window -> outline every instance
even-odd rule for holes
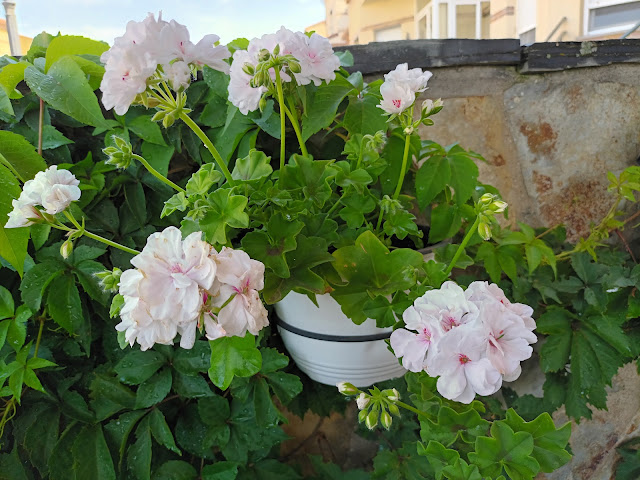
[[[377,42],[381,42],[397,40],[401,40],[405,39],[405,36],[400,25],[392,27],[383,29],[376,30],[374,33],[375,41]]]
[[[585,15],[584,22],[586,35],[603,35],[623,32],[633,27],[640,19],[640,1],[626,0],[585,0]]]
[[[519,36],[521,45],[529,45],[535,43],[535,38],[537,18],[537,0],[518,0],[516,7],[516,23],[518,36]]]
[[[535,43],[535,41],[536,29],[534,28],[519,34],[520,44],[524,46],[525,45],[530,45],[534,43]]]
[[[432,19],[432,26],[433,38],[470,38],[477,39],[489,37],[488,27],[489,15],[489,2],[478,0],[433,0]]]

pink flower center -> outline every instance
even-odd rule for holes
[[[392,99],[392,103],[396,108],[400,108],[401,106],[401,100],[399,99],[394,99],[393,101]]]
[[[447,332],[454,328],[455,327],[459,326],[459,322],[452,316],[446,314],[442,322],[442,326],[444,331]]]
[[[425,343],[429,344],[431,343],[432,335],[431,331],[427,328],[425,327],[419,334],[418,336],[421,341]]]
[[[184,273],[181,265],[179,264],[175,264],[170,267],[170,272],[173,273]]]
[[[245,295],[248,294],[249,288],[250,278],[247,278],[244,283],[244,284],[241,288],[233,287],[237,294]]]
[[[471,361],[467,356],[463,354],[459,354],[459,361],[461,365],[463,365]]]

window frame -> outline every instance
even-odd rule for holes
[[[589,31],[589,20],[591,11],[601,8],[620,5],[637,2],[639,0],[584,0],[583,25],[583,35],[586,37],[591,37],[616,33],[624,32],[632,28],[640,19],[631,22],[627,24],[593,30]]]
[[[456,7],[459,5],[475,5],[475,39],[482,39],[482,4],[484,0],[432,0],[431,4],[432,6],[432,31],[434,39],[441,39],[439,23],[440,21],[439,7],[442,3],[447,5],[447,38],[457,38],[456,17]]]

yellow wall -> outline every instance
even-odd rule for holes
[[[567,18],[549,41],[574,41],[583,37],[583,4],[582,0],[537,0],[537,14],[536,37],[536,42],[544,42],[557,24],[563,17]]]
[[[0,55],[11,55],[7,30],[6,29],[6,22],[4,19],[0,19]],[[32,38],[20,35],[20,40],[22,52],[23,55],[27,53],[32,41]]]
[[[403,33],[403,39],[415,39],[414,0],[396,0],[392,1],[378,0],[351,0],[349,4],[349,44],[363,44],[375,41],[375,31],[400,25]]]
[[[305,32],[314,32],[324,37],[327,37],[327,32],[326,23],[325,21],[321,21],[309,26],[305,28]]]
[[[517,38],[517,31],[516,0],[492,0],[490,3],[490,38],[496,39],[509,38]]]

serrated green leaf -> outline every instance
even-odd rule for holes
[[[223,390],[226,390],[235,376],[244,377],[248,377],[255,374],[260,370],[262,362],[262,358],[259,351],[255,346],[255,338],[251,335],[247,333],[244,337],[225,337],[209,342],[211,346],[211,354],[210,367],[208,372],[211,379],[215,385]]]
[[[137,393],[135,407],[136,409],[149,407],[158,403],[164,399],[171,390],[172,381],[171,370],[168,368],[163,368],[148,379],[141,383],[138,388]]]
[[[116,476],[111,456],[103,434],[102,425],[88,425],[84,426],[77,435],[73,444],[72,450],[73,460],[73,470],[77,479],[108,480],[115,480]]]
[[[302,137],[305,142],[309,137],[323,128],[329,126],[334,119],[338,107],[346,95],[354,89],[353,85],[339,73],[334,80],[327,84],[323,84],[316,90],[312,100],[305,110],[302,120]]]
[[[151,434],[149,424],[149,417],[147,416],[141,420],[136,429],[136,441],[129,447],[127,455],[127,467],[128,477],[137,480],[150,480],[151,476],[152,447]]]
[[[238,472],[238,466],[236,462],[223,461],[219,461],[213,464],[205,466],[202,471],[202,480],[235,480]]]
[[[135,385],[142,383],[148,379],[166,363],[166,359],[158,352],[151,350],[144,351],[132,350],[125,355],[116,365],[114,369],[118,375],[119,380],[124,383]]]
[[[175,443],[171,429],[170,429],[162,412],[157,408],[150,411],[149,416],[149,422],[152,435],[156,442],[161,445],[179,455],[181,454]]]
[[[161,465],[158,469],[156,469],[153,475],[153,480],[196,480],[198,477],[198,473],[194,467],[185,461],[177,460],[170,460]]]
[[[380,130],[386,130],[387,127],[386,122],[387,117],[383,115],[383,111],[378,107],[379,103],[378,97],[370,94],[361,96],[349,96],[349,103],[346,109],[343,121],[343,126],[351,135],[358,134],[366,135],[367,134],[374,134]]]
[[[99,56],[110,48],[106,42],[97,41],[82,36],[62,35],[53,38],[47,48],[45,57],[46,61],[44,71],[47,72],[53,64],[63,56],[72,55],[79,55],[86,54]]]
[[[436,480],[441,480],[443,477],[443,469],[448,465],[454,464],[460,457],[458,452],[452,449],[448,449],[440,443],[431,439],[425,448],[423,443],[418,443],[418,454],[426,457],[434,471]]]
[[[246,182],[255,183],[267,178],[273,171],[273,169],[270,165],[270,157],[266,156],[263,152],[252,149],[246,157],[237,159],[235,166],[232,172],[232,178]]]
[[[150,115],[141,115],[128,122],[126,126],[130,130],[141,139],[147,142],[158,145],[166,146],[166,143],[163,137],[162,132],[159,126],[156,122],[152,122]]]
[[[425,161],[416,174],[416,196],[420,208],[424,209],[447,186],[451,180],[451,167],[447,158],[440,155],[435,155]]]
[[[62,275],[54,278],[49,285],[47,299],[47,306],[49,314],[54,321],[72,335],[79,334],[85,326],[86,321],[83,314],[82,306],[78,290],[75,284],[74,278],[70,275]]]
[[[223,176],[219,170],[216,170],[216,164],[210,163],[201,166],[199,170],[194,173],[188,181],[186,185],[186,196],[199,195],[204,195],[209,192],[210,189],[213,185],[218,183]]]
[[[229,228],[246,228],[249,224],[249,217],[245,211],[247,203],[247,197],[240,195],[233,195],[229,189],[219,189],[208,195],[208,204],[209,210],[199,222],[201,228],[205,235],[205,239],[210,243],[216,243],[222,245],[227,244],[227,232]]]
[[[15,316],[14,315],[14,301],[12,296],[10,292],[5,288],[0,285],[0,320]]]

